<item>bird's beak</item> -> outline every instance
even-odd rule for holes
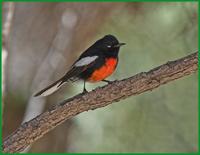
[[[114,46],[115,47],[119,47],[125,45],[125,43],[120,43]]]

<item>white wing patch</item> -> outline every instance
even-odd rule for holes
[[[85,57],[81,59],[74,64],[74,66],[78,67],[83,66],[85,66],[93,62],[94,61],[99,57],[97,56],[87,56],[89,57]]]

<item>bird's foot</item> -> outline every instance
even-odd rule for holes
[[[88,92],[84,87],[82,94],[88,93]]]

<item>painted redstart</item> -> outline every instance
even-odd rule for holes
[[[118,63],[118,56],[119,50],[122,45],[125,45],[125,43],[119,43],[119,42],[115,36],[111,35],[107,35],[97,41],[85,51],[81,54],[79,58],[74,63],[66,74],[61,78],[52,84],[38,92],[33,96],[47,96],[51,94],[57,90],[64,84],[70,81],[75,82],[73,81],[82,80],[84,81],[84,85],[83,92],[87,92],[86,88],[85,87],[85,82],[95,82],[102,81],[107,82],[111,82],[107,80],[104,80],[113,73]]]

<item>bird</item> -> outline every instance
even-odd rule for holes
[[[108,83],[113,82],[105,79],[112,74],[115,70],[118,64],[119,59],[118,56],[121,45],[125,45],[125,43],[120,43],[116,37],[114,35],[108,34],[98,40],[82,53],[79,57],[72,65],[68,71],[59,79],[45,88],[34,94],[34,97],[41,96],[47,96],[53,93],[66,83],[71,82],[69,81],[74,82],[80,80],[84,81],[83,92],[84,93],[88,92],[86,88],[86,82],[91,82],[91,83],[103,81]]]

